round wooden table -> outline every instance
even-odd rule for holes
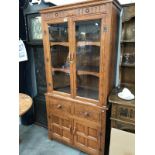
[[[32,98],[29,96],[25,94],[21,93],[19,93],[19,116],[22,116],[24,114],[31,108],[32,104]]]

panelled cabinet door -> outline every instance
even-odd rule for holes
[[[90,153],[91,154],[95,154],[93,155],[99,154],[100,146],[100,130],[98,126],[93,126],[90,124],[89,126],[89,123],[85,122],[81,122],[78,120],[74,120],[74,127],[73,131],[74,137],[74,145],[83,150]]]
[[[71,119],[68,117],[67,116],[63,117],[64,116],[60,117],[59,115],[51,114],[50,117],[50,129],[52,132],[52,137],[66,142],[68,143],[72,143],[73,141],[73,136],[71,132],[72,128],[72,119]]]

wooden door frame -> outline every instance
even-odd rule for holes
[[[49,36],[48,25],[51,24],[58,24],[67,22],[68,26],[68,35],[69,37],[68,42],[69,54],[72,55],[72,51],[71,47],[72,43],[72,34],[70,30],[72,27],[71,22],[69,17],[64,18],[66,19],[62,18],[54,19],[42,22],[43,23],[42,26],[44,38],[43,36],[43,42],[45,46],[44,47],[44,54],[46,74],[47,88],[47,92],[50,93],[61,95],[65,97],[65,96],[73,98],[74,91],[73,88],[74,87],[73,84],[73,68],[71,62],[70,65],[70,94],[63,92],[53,90],[53,84],[52,69],[51,65],[52,63],[51,56],[50,43]]]
[[[73,64],[73,69],[74,83],[73,81],[74,89],[74,94],[73,98],[86,102],[90,102],[95,104],[99,106],[102,106],[103,104],[103,97],[104,91],[102,85],[103,87],[103,77],[105,74],[103,65],[104,55],[104,47],[105,37],[106,37],[104,32],[103,34],[103,28],[105,24],[106,26],[106,14],[98,14],[94,15],[86,15],[75,17],[71,17],[72,33],[72,39],[73,41],[71,46],[73,47],[73,53],[75,61],[74,66]],[[98,100],[77,96],[76,95],[76,38],[75,36],[76,32],[75,27],[75,22],[78,21],[94,20],[96,19],[100,19],[101,21],[101,30],[100,47],[100,56],[99,73],[99,85],[98,92],[99,90],[98,96]]]

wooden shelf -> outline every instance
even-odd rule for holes
[[[69,46],[69,43],[67,42],[50,42],[50,46],[58,45],[65,46]]]
[[[135,40],[121,40],[121,43],[135,43]]]
[[[70,73],[70,68],[52,68],[53,73],[54,72],[57,71],[66,73]]]
[[[79,86],[79,88],[77,85],[77,89],[76,93],[77,97],[82,97],[91,99],[98,100],[99,96],[99,92],[95,90],[88,88],[90,89]]]
[[[70,86],[67,86],[63,87],[58,87],[54,88],[54,91],[57,91],[69,94],[71,93]]]
[[[99,73],[95,72],[89,71],[78,70],[77,73],[79,75],[91,75],[99,77]]]
[[[77,46],[88,46],[86,45],[95,46],[100,46],[100,42],[96,42],[84,41],[79,41],[78,43],[77,41]],[[50,46],[58,45],[65,46],[69,46],[69,43],[67,42],[50,42]]]
[[[124,67],[135,67],[135,64],[123,64],[122,62],[121,66]]]
[[[85,46],[89,45],[96,46],[100,46],[100,42],[96,42],[86,41],[79,41],[78,43],[77,41],[77,46]]]
[[[91,75],[99,77],[99,67],[93,66],[77,66],[77,74],[80,75]]]

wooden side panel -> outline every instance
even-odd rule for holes
[[[119,13],[116,7],[110,3],[106,5],[109,9],[109,14],[107,14],[106,21],[104,25],[105,25],[106,29],[102,30],[105,31],[105,35],[104,46],[105,44],[103,51],[103,56],[104,64],[103,62],[104,68],[104,74],[103,80],[104,84],[102,90],[103,88],[103,97],[101,96],[100,95],[101,99],[100,106],[106,105],[107,103],[107,97],[109,94],[109,93],[114,85],[114,80],[116,60],[117,45],[118,45],[117,41],[118,35],[118,21]]]
[[[100,90],[102,93],[100,97],[100,101],[99,106],[102,106],[107,104],[107,96],[108,94],[107,89],[109,85],[109,65],[110,61],[111,47],[112,46],[111,41],[111,34],[112,36],[111,31],[112,27],[111,23],[112,13],[112,3],[108,3],[107,6],[107,8],[109,12],[106,16],[106,17],[103,27],[104,25],[104,29],[102,29],[103,34],[104,32],[104,37],[106,38],[102,39],[102,43],[104,46],[102,49],[102,56],[103,54],[102,58],[103,64],[100,65],[103,65],[103,72],[101,76],[101,85],[103,81],[103,85],[100,86]]]
[[[108,89],[109,87],[108,93],[109,95],[109,93],[114,86],[116,70],[116,63],[117,57],[118,41],[118,34],[119,18],[119,13],[115,6],[113,6],[112,15],[112,38],[110,39],[112,39],[111,43],[112,41],[111,53],[110,57],[109,72],[109,85]]]
[[[112,46],[110,46],[109,59],[110,60],[108,66],[109,64],[108,68],[109,66],[108,73],[108,88],[107,86],[108,90],[107,89],[108,96],[110,92],[114,86],[116,70],[116,62],[117,56],[118,40],[118,33],[119,17],[119,13],[115,6],[112,7],[112,12],[111,27],[111,41],[110,41]]]

